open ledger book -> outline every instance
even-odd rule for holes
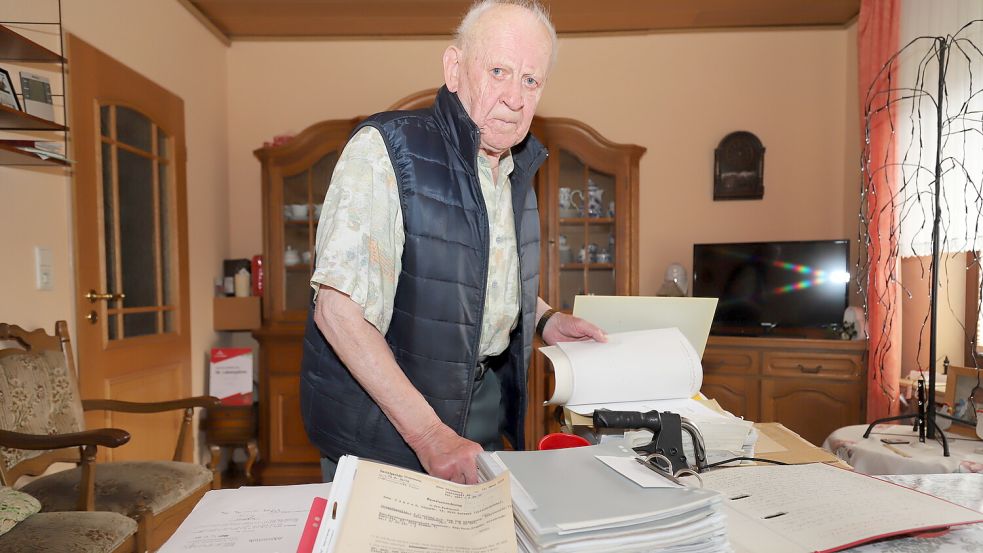
[[[729,540],[736,553],[786,553],[833,552],[882,539],[983,521],[983,514],[930,495],[848,470],[818,463],[802,465],[740,467],[712,471],[702,474],[704,488],[720,492],[726,499],[723,509],[727,515]]]
[[[469,486],[453,483],[407,469],[351,456],[343,456],[339,462],[321,524],[312,551],[316,553],[367,553],[374,552],[397,553],[443,552],[464,553],[514,553],[517,549],[510,490],[510,476],[506,472],[487,482]]]
[[[564,405],[572,411],[582,414],[589,414],[600,407],[615,410],[647,410],[653,400],[686,399],[691,398],[698,393],[702,384],[702,368],[700,359],[693,346],[677,328],[665,328],[608,334],[608,342],[563,342],[539,349],[551,361],[555,374],[555,386],[553,396],[545,403],[555,405]]]
[[[598,409],[645,412],[652,411],[670,411],[688,419],[699,429],[706,443],[709,463],[741,456],[752,456],[757,435],[752,422],[743,420],[721,410],[714,410],[692,398],[698,394],[703,380],[702,365],[692,342],[678,328],[662,328],[608,334],[608,342],[564,342],[540,349],[552,363],[555,376],[554,392],[547,404],[562,405],[571,412],[584,416],[587,424],[592,413]],[[646,429],[624,434],[637,446],[648,443],[652,433]],[[692,458],[692,452],[687,450],[687,456]],[[686,441],[684,447],[691,448]]]

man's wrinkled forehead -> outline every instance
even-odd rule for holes
[[[476,21],[471,33],[461,45],[466,58],[484,60],[504,55],[518,44],[523,35],[533,39],[533,49],[539,52],[522,52],[525,54],[534,53],[543,54],[545,62],[542,67],[536,67],[537,72],[545,74],[549,69],[553,45],[548,28],[531,12],[518,6],[510,5],[499,5],[488,10]]]

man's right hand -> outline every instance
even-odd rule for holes
[[[332,288],[322,285],[317,296],[314,319],[319,329],[357,381],[361,384],[414,451],[428,474],[459,483],[477,484],[476,455],[483,450],[480,445],[459,436],[449,427],[441,422],[432,407],[412,384],[397,364],[387,343],[378,329],[364,319],[361,306],[347,295]]]
[[[430,475],[458,483],[467,484],[478,484],[477,464],[476,457],[483,450],[480,445],[460,436],[449,427],[442,423],[438,422],[420,433],[409,438],[408,443],[417,455],[426,472]]]

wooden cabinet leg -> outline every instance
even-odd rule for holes
[[[245,466],[245,473],[248,484],[254,484],[252,472],[252,467],[258,455],[258,449],[256,439],[250,439],[246,445],[248,456]]]
[[[210,457],[209,468],[213,474],[212,489],[221,489],[221,475],[218,469],[221,458],[221,448],[217,445],[212,444],[209,445]]]

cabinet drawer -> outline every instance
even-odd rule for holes
[[[757,374],[759,370],[759,354],[755,351],[738,348],[716,348],[706,348],[702,361],[704,374]]]
[[[861,375],[862,371],[860,356],[847,354],[831,353],[785,351],[787,352],[765,352],[762,374],[770,376],[799,377],[842,379],[856,379]]]

